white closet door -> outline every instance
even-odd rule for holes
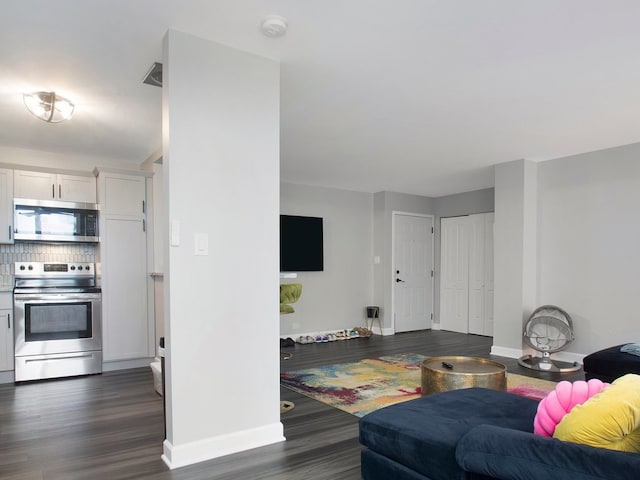
[[[469,225],[469,321],[468,333],[484,335],[485,301],[485,220],[484,215],[472,215],[467,217]]]
[[[494,213],[487,213],[474,215],[441,219],[441,278],[440,313],[441,329],[465,333],[470,333],[489,336],[493,336],[493,301],[494,289],[493,270],[493,235]]]
[[[441,329],[459,332],[468,333],[469,289],[469,226],[468,217],[441,218],[441,278],[440,301],[440,319]]]

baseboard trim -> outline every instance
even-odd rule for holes
[[[145,367],[149,367],[151,362],[154,361],[154,357],[147,357],[138,359],[130,360],[103,362],[102,368],[104,373],[105,372],[137,368]]]
[[[573,352],[562,351],[557,353],[551,354],[551,358],[558,361],[570,363],[575,363],[582,364],[583,360],[586,355]]]
[[[284,433],[282,422],[272,424],[257,428],[209,438],[176,446],[166,439],[163,444],[163,454],[161,458],[170,469],[174,469],[231,454],[285,441]]]
[[[493,345],[489,354],[509,358],[517,358],[522,357],[523,353],[521,349],[516,349],[504,347]]]
[[[585,355],[573,352],[563,351],[551,354],[551,359],[556,360],[561,362],[582,364]],[[516,349],[497,346],[493,345],[491,349],[491,355],[517,359],[523,356],[526,353],[521,349]],[[533,350],[530,350],[532,355],[542,356],[540,353],[533,353]]]
[[[8,371],[0,371],[0,384],[13,383],[15,378],[13,369]]]

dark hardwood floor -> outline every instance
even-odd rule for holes
[[[154,391],[151,368],[144,368],[92,376],[14,385],[0,385],[0,479],[15,480],[135,479],[180,480],[193,479],[240,480],[283,479],[331,480],[360,479],[358,431],[358,418],[283,388],[280,399],[295,402],[295,409],[281,415],[288,441],[170,471],[161,460],[163,433],[162,400]],[[558,381],[584,379],[583,371],[567,374],[539,373],[520,367],[516,360],[489,356],[492,338],[441,331],[423,331],[384,337],[380,336],[321,344],[300,345],[282,350],[293,353],[292,359],[280,361],[283,371],[347,362],[396,353],[415,353],[427,355],[468,355],[492,358],[506,364],[510,372]]]

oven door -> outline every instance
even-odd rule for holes
[[[14,293],[15,334],[15,357],[60,353],[81,352],[101,350],[102,344],[101,319],[101,293],[40,293],[34,294]]]

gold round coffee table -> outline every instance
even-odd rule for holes
[[[457,356],[438,356],[425,359],[421,365],[421,379],[422,395],[428,395],[434,393],[466,388],[477,387],[506,391],[506,383],[507,373],[506,366],[494,361],[477,357]]]

